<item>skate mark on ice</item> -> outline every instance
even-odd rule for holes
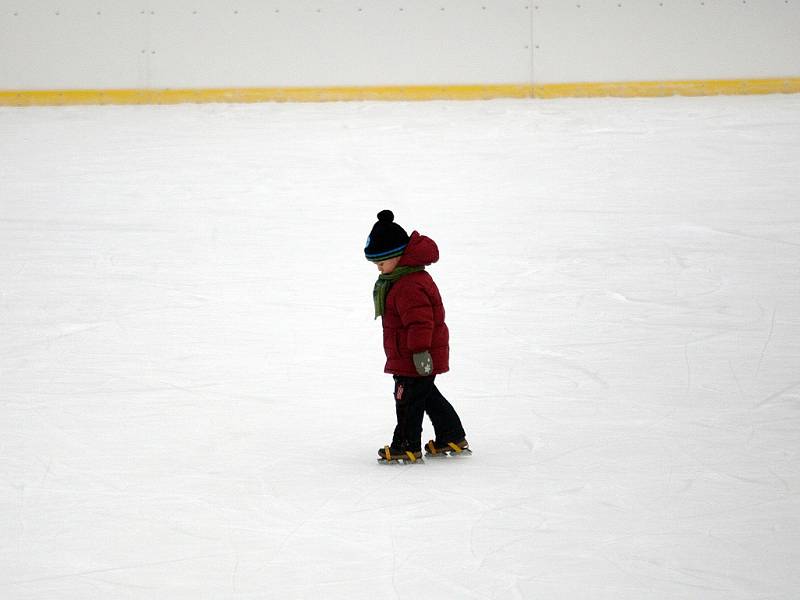
[[[10,352],[4,352],[2,358],[9,358],[14,357],[21,352],[25,351],[45,345],[49,348],[54,343],[67,338],[104,327],[113,324],[113,321],[99,321],[101,322],[81,323],[63,323],[50,327],[56,331],[49,331],[42,332],[40,338],[25,341],[16,345],[11,345],[6,349]]]
[[[718,281],[714,287],[677,298],[679,293],[675,290],[676,300],[672,301],[662,299],[655,299],[641,298],[628,295],[615,291],[605,290],[605,295],[623,304],[638,304],[648,306],[667,308],[671,309],[680,308],[687,309],[691,311],[695,311],[697,307],[692,304],[693,300],[715,295],[722,290],[722,283]]]
[[[580,342],[561,344],[555,344],[548,346],[551,348],[571,348],[594,347],[600,347],[624,344],[640,343],[651,344],[653,343],[653,337],[642,337],[640,338],[630,338],[606,341],[588,342]]]
[[[796,247],[800,247],[800,243],[784,240],[750,234],[733,230],[728,230],[716,228],[707,228],[711,232],[731,236],[754,240],[762,241],[791,246]]]
[[[526,448],[529,454],[533,453],[535,445],[529,436],[523,434],[521,436],[521,440],[523,444]],[[535,414],[537,414],[536,411],[531,411]],[[554,423],[555,421],[550,420]]]
[[[768,407],[773,404],[773,401],[788,392],[799,386],[800,386],[800,380],[792,383],[768,396],[761,401],[755,404],[754,409],[760,409]]]
[[[766,341],[761,351],[760,357],[754,378],[757,379],[759,375],[762,365],[767,348],[769,345],[773,335],[775,323],[776,311],[776,307],[773,309],[770,328]]]
[[[728,330],[717,330],[719,331],[702,336],[696,338],[686,343],[688,345],[695,345],[703,343],[708,341],[730,336],[737,333],[736,331]]]
[[[580,373],[592,381],[605,388],[609,388],[609,384],[597,373],[588,369],[575,361],[557,353],[539,350],[533,350],[531,354],[553,362],[563,366],[570,370]],[[577,388],[579,382],[574,382]],[[509,370],[509,378],[511,374]]]
[[[684,402],[688,399],[690,394],[692,383],[692,374],[691,365],[688,352],[689,347],[689,343],[684,344],[684,354],[687,372],[687,376],[686,387],[684,394]]]
[[[396,535],[394,529],[394,525],[393,523],[390,531],[392,548],[392,561],[391,580],[392,586],[395,596],[398,600],[402,599],[397,583],[397,552]]]
[[[728,515],[747,510],[758,509],[765,506],[776,503],[792,501],[796,498],[800,497],[800,492],[794,492],[779,497],[732,507],[718,510],[686,515],[686,519],[706,519],[710,517],[715,517],[723,515]]]
[[[98,574],[148,568],[166,565],[184,563],[199,560],[225,558],[227,554],[214,554],[195,556],[186,558],[118,566],[101,569],[90,570],[64,574],[40,577],[14,581],[0,582],[0,587],[18,586],[49,581],[54,581],[79,577],[83,577]]]
[[[780,483],[783,490],[787,495],[791,495],[791,488],[788,482],[782,477],[775,472],[773,468],[770,467],[768,470],[773,477]]]
[[[731,360],[728,360],[729,367],[734,380],[737,386],[741,400],[745,402],[746,398],[744,392],[742,388],[739,380],[737,376]]]

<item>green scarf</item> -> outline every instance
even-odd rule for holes
[[[386,297],[393,283],[402,277],[409,274],[425,270],[424,266],[416,267],[401,267],[395,268],[390,274],[381,274],[375,284],[373,291],[373,295],[375,311],[375,319],[384,314]]]

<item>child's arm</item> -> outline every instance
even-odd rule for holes
[[[433,371],[433,365],[430,352],[434,327],[433,306],[430,298],[421,286],[414,285],[397,299],[398,312],[403,326],[408,332],[406,342],[407,347],[412,354],[415,367],[419,375],[423,376],[430,375]]]

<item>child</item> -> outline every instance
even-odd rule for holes
[[[436,438],[425,445],[426,456],[437,456],[452,453],[470,453],[461,422],[455,410],[434,385],[436,375],[449,371],[449,335],[445,320],[445,313],[439,290],[424,267],[438,261],[438,247],[433,240],[414,231],[410,237],[402,227],[394,222],[394,215],[390,210],[380,212],[367,240],[365,251],[366,258],[377,265],[380,275],[374,289],[375,318],[382,317],[383,344],[387,359],[384,371],[394,376],[394,393],[397,423],[391,443],[378,451],[382,461],[391,462],[400,460],[414,462],[421,458],[421,438],[423,415],[427,413],[433,425]]]

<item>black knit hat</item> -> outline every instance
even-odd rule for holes
[[[410,238],[404,229],[394,221],[394,214],[389,210],[384,210],[377,214],[378,220],[373,227],[367,240],[364,252],[367,259],[373,262],[378,262],[401,256],[407,245]]]

